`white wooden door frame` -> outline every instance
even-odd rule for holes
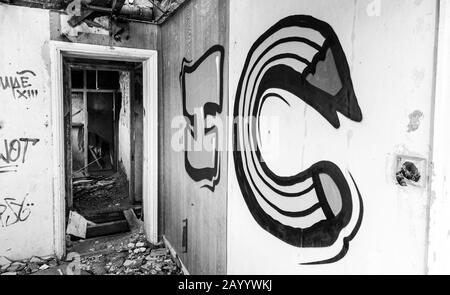
[[[446,0],[440,0],[438,4],[439,20],[437,47],[436,78],[436,87],[434,109],[434,116],[432,132],[432,170],[430,192],[430,207],[428,232],[427,259],[427,274],[450,274],[450,160],[450,53],[450,1]]]
[[[134,62],[143,62],[143,88],[144,130],[143,206],[145,221],[145,231],[148,239],[153,243],[158,243],[158,120],[158,86],[157,51],[83,44],[54,41],[50,41],[51,81],[51,94],[53,137],[53,198],[54,246],[55,254],[59,257],[65,256],[65,205],[66,199],[65,192],[64,129],[63,100],[63,57],[66,56],[95,59],[104,59]]]

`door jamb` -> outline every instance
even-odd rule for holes
[[[65,202],[64,151],[64,125],[63,102],[63,57],[67,56],[84,58],[101,59],[136,62],[143,62],[143,101],[144,123],[143,206],[145,219],[144,226],[146,235],[150,242],[158,243],[158,119],[158,56],[156,50],[135,49],[54,41],[50,41],[51,81],[51,89],[53,157],[53,196],[54,250],[56,256],[60,258],[65,255]]]
[[[441,1],[437,3],[437,41],[436,72],[435,99],[433,108],[434,116],[432,120],[431,163],[431,182],[429,195],[430,199],[429,217],[428,224],[428,242],[426,246],[427,255],[426,260],[426,274],[450,274],[450,253],[448,250],[450,246],[450,238],[447,236],[450,231],[450,192],[447,188],[447,177],[450,176],[450,159],[448,151],[450,150],[450,133],[448,133],[448,127],[450,124],[450,118],[447,113],[450,109],[450,85],[448,81],[450,74],[450,5],[449,1]]]

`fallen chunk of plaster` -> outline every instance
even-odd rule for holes
[[[67,228],[66,233],[80,238],[85,239],[86,237],[87,226],[89,225],[93,225],[95,224],[89,221],[79,214],[77,212],[71,211],[69,216],[69,220]]]

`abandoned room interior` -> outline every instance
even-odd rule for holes
[[[450,3],[444,0],[314,0],[243,0],[0,0],[0,177],[0,274],[104,275],[255,274],[450,274],[450,214],[450,191],[446,182],[450,172],[450,134],[446,129],[450,107],[448,79],[450,64]]]
[[[128,227],[123,211],[132,210],[140,218],[142,214],[143,112],[142,64],[124,63],[66,58],[64,63],[67,82],[65,81],[67,96],[66,104],[71,115],[67,116],[65,129],[71,130],[64,139],[66,150],[66,169],[67,203],[68,211],[72,209],[85,218],[97,224],[97,228],[87,227],[85,238],[118,233]],[[113,225],[121,223],[122,227]],[[98,230],[102,224],[104,229]]]

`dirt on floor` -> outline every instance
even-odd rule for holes
[[[129,198],[128,182],[125,174],[119,172],[107,177],[90,177],[74,179],[73,182],[73,207],[78,213],[85,217],[93,216],[99,213],[122,211],[133,207]]]
[[[25,275],[29,274],[36,275],[182,275],[179,261],[173,258],[168,249],[161,243],[157,245],[153,245],[147,241],[142,229],[131,233],[74,242],[68,241],[67,258],[61,261],[55,258],[42,259],[38,257],[34,257],[28,260],[13,262],[4,257],[0,257],[0,275]]]

